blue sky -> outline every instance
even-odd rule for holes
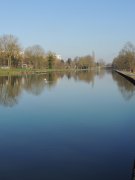
[[[59,54],[64,58],[79,56],[90,54],[94,51],[97,59],[102,58],[107,62],[111,62],[112,60],[117,54],[127,41],[131,41],[135,46],[135,25],[134,21],[135,17],[135,0],[0,0],[0,35],[7,34],[12,34],[18,37],[20,42],[24,48],[36,44],[40,44],[44,48],[46,52],[50,50]]]

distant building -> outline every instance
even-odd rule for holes
[[[55,54],[57,55],[55,55],[58,60],[62,60],[62,59],[61,55]]]
[[[20,55],[24,55],[24,51],[20,51],[19,55],[20,53]]]

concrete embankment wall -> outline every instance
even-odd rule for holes
[[[124,73],[125,72],[123,72],[116,70],[114,71],[116,72],[127,79],[128,80],[135,85],[135,79],[129,75]]]

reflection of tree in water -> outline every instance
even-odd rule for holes
[[[67,72],[65,73],[68,79],[71,79],[71,77],[75,79],[73,80],[79,81],[83,81],[89,83],[93,82],[91,83],[94,84],[95,71],[91,71],[93,70],[89,71],[73,71]]]
[[[74,74],[76,74],[76,71],[68,71],[64,73],[65,77],[67,77],[68,81],[69,80],[72,78],[73,78]],[[74,78],[75,79],[77,80],[75,77]]]
[[[57,74],[53,73],[48,73],[46,74],[39,75],[23,76],[0,76],[0,104],[5,106],[9,106],[9,107],[14,105],[18,103],[18,98],[24,89],[25,90],[31,93],[36,96],[41,94],[44,90],[45,87],[54,87],[56,84],[59,77]]]
[[[52,74],[50,71],[49,73],[37,75],[27,76],[29,77],[25,78],[24,89],[29,92],[35,95],[39,95],[43,92],[45,87],[54,87],[57,83],[58,77],[59,79],[59,74],[57,73],[52,72]]]
[[[102,69],[98,68],[96,70],[96,74],[101,80],[104,76],[106,72],[107,73],[108,72],[104,70],[106,69]]]
[[[37,96],[38,95],[39,95],[43,92],[45,88],[49,88],[56,86],[58,79],[60,79],[64,77],[65,75],[69,78],[71,77],[75,79],[77,81],[83,81],[89,83],[91,82],[94,83],[94,79],[95,73],[94,71],[75,71],[77,72],[71,71],[73,72],[51,72],[44,74],[31,75],[27,76],[26,75],[22,76],[1,76],[0,79],[0,104],[4,105],[5,106],[12,106],[18,103],[18,99],[22,92],[24,90]]]
[[[130,100],[135,94],[135,86],[130,82],[120,75],[114,72],[112,74],[114,80],[116,81],[120,91],[123,96],[125,100]]]
[[[41,94],[43,91],[45,86],[44,77],[41,75],[30,75],[32,76],[27,76],[24,80],[24,84],[23,86],[25,90],[33,94],[33,95],[37,95],[36,96]]]
[[[46,74],[46,78],[48,83],[47,82],[48,86],[46,87],[50,88],[54,88],[52,87],[56,86],[58,79],[61,78],[61,74],[63,73],[55,72],[50,72]]]
[[[78,80],[83,81],[89,83],[93,82],[91,83],[94,84],[94,82],[95,72],[93,71],[82,71],[80,72],[79,72],[76,74],[78,78]]]
[[[18,101],[18,97],[21,93],[21,78],[15,77],[17,76],[10,77],[12,76],[6,76],[8,77],[4,76],[6,77],[0,77],[0,104],[2,104],[2,105],[11,107],[16,104],[17,104]]]
[[[56,86],[58,79],[62,79],[66,75],[68,79],[72,78],[76,81],[83,81],[85,82],[94,84],[94,78],[97,74],[97,73],[96,71],[69,71],[66,72],[52,72],[44,74],[27,76],[1,76],[0,79],[0,104],[6,106],[12,106],[18,103],[19,96],[20,96],[23,90],[27,90],[26,91],[31,93],[34,95],[39,95],[43,92],[45,88],[49,88]],[[125,99],[127,100],[131,99],[134,94],[135,96],[135,86],[128,81],[124,78],[116,73],[113,72],[113,79],[116,81],[120,91]],[[103,77],[105,72],[101,70],[98,74],[101,77]]]

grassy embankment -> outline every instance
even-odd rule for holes
[[[0,76],[13,75],[21,75],[36,74],[43,74],[49,72],[55,72],[58,71],[56,72],[60,71],[58,72],[63,71],[61,72],[68,71],[72,71],[76,69],[23,69],[19,68],[21,69],[17,68],[12,68],[14,69],[0,69]]]
[[[32,70],[24,69],[0,69],[0,76],[13,75],[19,75],[26,74],[29,73],[27,74],[32,73],[34,72]]]

